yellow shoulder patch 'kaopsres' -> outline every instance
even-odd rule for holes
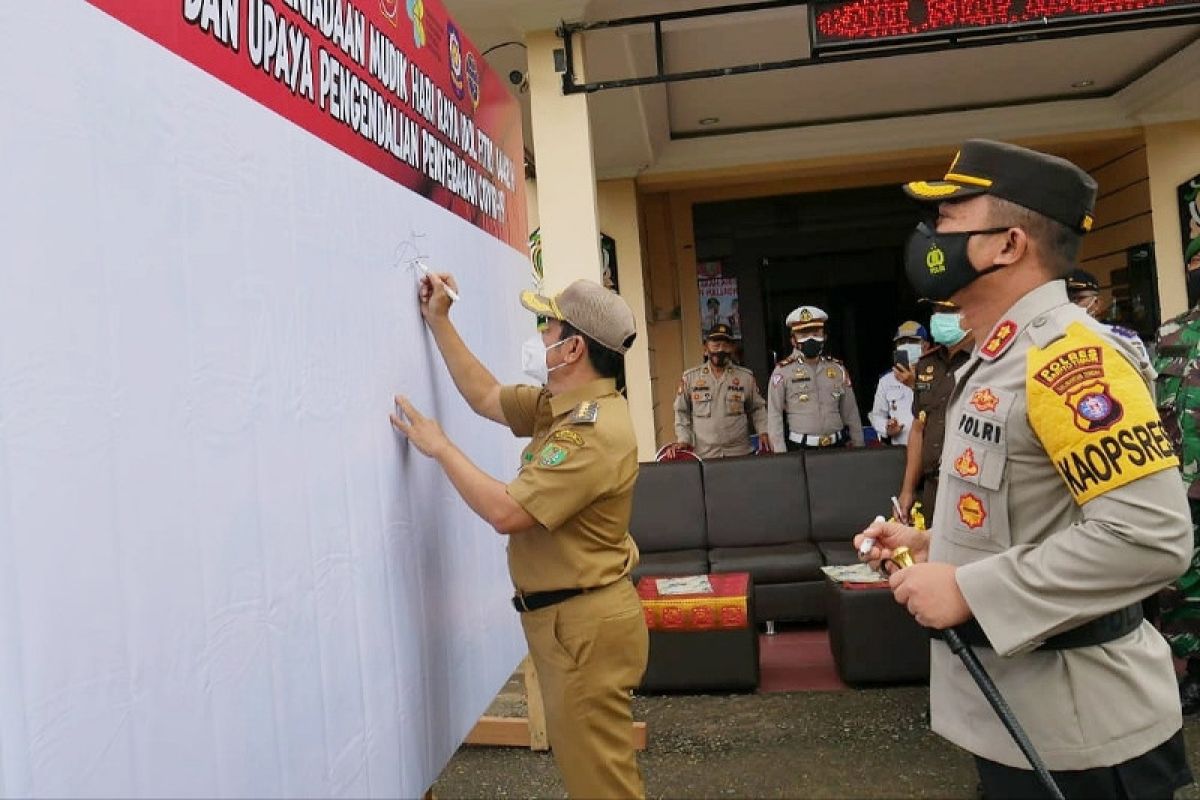
[[[1078,505],[1142,477],[1178,465],[1178,460],[1164,431],[1147,386],[1133,366],[1099,334],[1078,322],[1069,325],[1066,336],[1041,349],[1028,350],[1026,386],[1029,421]]]

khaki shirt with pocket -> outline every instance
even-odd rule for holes
[[[511,535],[508,546],[509,569],[515,588],[522,593],[605,586],[630,574],[640,555],[628,530],[634,486],[638,472],[637,447],[627,402],[617,391],[613,379],[602,379],[565,394],[553,395],[543,388],[519,385],[502,387],[500,400],[504,417],[515,435],[532,437],[522,454],[519,474],[507,485],[508,494],[539,523],[537,527]]]
[[[707,364],[685,371],[679,384],[674,405],[676,441],[691,445],[700,458],[715,458],[747,455],[753,452],[749,441],[751,424],[755,433],[765,434],[767,422],[766,403],[759,391],[753,374],[749,369],[734,365],[727,366],[719,378]]]
[[[1193,532],[1174,453],[1162,427],[1136,354],[1066,299],[1064,283],[1055,280],[1028,293],[1005,314],[960,370],[950,399],[929,560],[958,565],[956,580],[972,612],[995,649],[975,648],[978,656],[1051,770],[1078,770],[1117,764],[1155,748],[1181,728],[1181,711],[1171,653],[1165,639],[1147,622],[1124,637],[1098,645],[1057,651],[1035,649],[1048,638],[1140,601],[1174,579],[1189,561]],[[1029,766],[960,660],[942,641],[931,642],[931,725],[934,731],[976,755],[1015,767]]]

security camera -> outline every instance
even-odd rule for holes
[[[513,70],[508,73],[508,78],[511,84],[515,86],[519,86],[524,82],[525,78],[524,74],[519,70]]]

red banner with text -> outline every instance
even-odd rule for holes
[[[524,253],[527,249],[520,109],[500,77],[494,73],[436,0],[90,0],[91,4],[370,167],[458,215]]]

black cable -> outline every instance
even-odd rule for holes
[[[1054,800],[1065,800],[1065,797],[1005,700],[974,652],[962,639],[954,628],[948,628],[942,631],[944,640],[952,652],[958,655],[988,701]]]
[[[491,52],[502,47],[513,45],[519,46],[523,49],[527,49],[527,47],[523,42],[515,40],[511,40],[496,44],[481,52],[481,56],[485,56]]]

